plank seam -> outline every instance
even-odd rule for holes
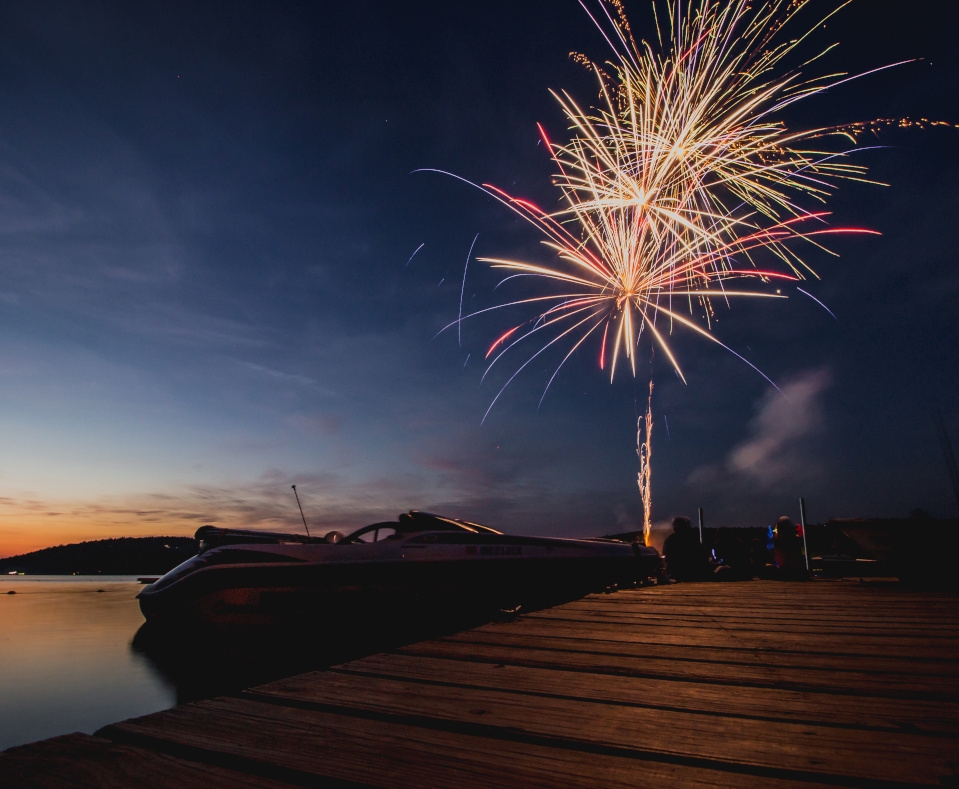
[[[610,652],[599,649],[565,648],[548,645],[522,647],[528,649],[538,649],[579,654],[604,655],[619,657],[634,657],[641,660],[650,659],[682,663],[737,666],[748,668],[761,668],[766,664],[732,659],[710,659],[677,655],[652,655],[639,652]],[[943,678],[950,678],[948,674],[919,671],[898,671],[887,669],[875,669],[835,666],[782,666],[778,668],[811,671],[845,673],[855,673],[869,675],[895,675],[904,677]],[[577,642],[645,646],[640,642],[633,642],[610,639],[595,639],[580,637],[538,635],[534,638],[549,639],[561,642]],[[512,648],[516,645],[490,639],[470,638],[448,639],[437,639],[440,643],[461,644],[472,644]],[[894,661],[899,659],[893,656],[873,655],[869,657]],[[959,661],[939,659],[950,666],[954,664],[959,672]],[[689,647],[672,645],[662,645],[690,651]],[[748,648],[738,648],[739,652],[757,652]],[[763,658],[774,656],[769,652],[756,656]],[[837,653],[836,657],[846,657],[841,653]],[[711,649],[711,647],[697,647],[701,649]],[[900,658],[907,661],[913,658]]]
[[[906,641],[927,640],[932,637],[945,641],[959,641],[959,636],[944,635],[940,634],[932,636],[927,632],[915,629],[911,632],[897,631],[871,632],[880,628],[847,629],[838,624],[829,629],[811,627],[786,631],[777,631],[775,627],[756,626],[742,627],[738,631],[748,634],[785,632],[797,636],[820,636],[853,635],[859,638],[877,638]],[[601,625],[610,625],[621,624],[625,626],[639,624],[646,618],[641,614],[637,614],[635,618],[628,619],[620,618],[618,622],[607,618],[604,622],[595,617],[546,616],[528,617],[541,622],[562,622]],[[691,622],[686,623],[674,621],[672,630],[701,630],[714,631],[713,621],[698,624]],[[730,624],[742,624],[733,620]],[[703,617],[709,616],[702,613]]]
[[[641,643],[654,646],[701,650],[705,649],[721,651],[758,653],[773,656],[781,654],[785,655],[835,657],[852,659],[865,658],[880,658],[894,660],[899,659],[918,662],[941,663],[951,665],[959,663],[953,658],[925,656],[900,656],[870,652],[844,652],[821,650],[804,650],[762,646],[731,646],[721,645],[679,644],[657,641],[645,641]],[[479,640],[472,640],[464,637],[468,635],[484,635],[470,630],[466,630],[461,633],[434,639],[442,643],[485,643]],[[621,641],[610,639],[596,639],[579,636],[553,635],[543,634],[536,637],[559,640],[600,641],[625,644],[638,642]]]
[[[488,664],[499,664],[613,676],[621,676],[712,685],[808,692],[839,696],[929,701],[959,701],[959,695],[936,692],[913,692],[888,690],[884,692],[861,691],[851,688],[824,688],[818,685],[793,682],[773,682],[765,683],[753,680],[726,680],[722,678],[690,677],[679,677],[668,674],[614,666],[593,666],[587,667],[565,666],[543,660],[523,660],[512,657],[488,658],[476,655],[455,655],[427,649],[410,649],[403,648],[392,653],[412,657],[427,657]],[[550,648],[539,648],[545,651],[603,655],[608,653],[596,653]]]

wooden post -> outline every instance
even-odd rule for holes
[[[808,549],[807,537],[806,532],[807,528],[805,504],[804,498],[800,497],[800,516],[803,538],[804,553],[807,573],[811,573],[810,566],[810,559]]]

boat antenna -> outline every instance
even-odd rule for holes
[[[305,517],[303,513],[302,507],[300,503],[296,489],[296,485],[294,484],[290,487],[292,487],[294,494],[296,498],[306,532],[308,537],[310,537],[309,531]]]

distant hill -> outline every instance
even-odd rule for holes
[[[146,576],[161,575],[197,553],[199,543],[192,538],[176,537],[142,537],[105,539],[58,546],[0,560],[0,576],[15,571],[30,574],[133,575]]]

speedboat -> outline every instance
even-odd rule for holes
[[[289,534],[202,526],[196,533],[200,552],[140,591],[137,598],[148,622],[247,626],[319,621],[325,616],[361,611],[417,610],[422,612],[455,609],[515,610],[561,596],[565,598],[642,583],[660,573],[660,556],[652,547],[605,538],[573,539],[511,536],[479,524],[412,510],[393,521],[373,523],[345,536],[335,531],[322,538]]]

